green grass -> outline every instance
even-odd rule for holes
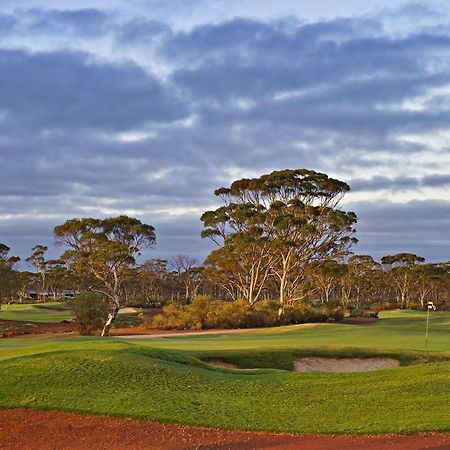
[[[68,320],[73,318],[73,314],[68,308],[66,303],[54,302],[56,303],[24,304],[3,304],[0,313],[0,319],[7,320],[11,320],[31,322],[47,322],[56,323],[66,319]]]
[[[450,313],[440,312],[433,313],[430,323],[430,334],[429,345],[425,349],[425,313],[421,311],[394,311],[381,313],[382,320],[370,325],[314,324],[309,324],[266,329],[250,333],[230,334],[203,336],[193,336],[188,339],[182,336],[149,340],[135,339],[141,345],[178,350],[233,350],[289,347],[293,348],[304,347],[320,348],[327,347],[352,347],[362,349],[403,350],[425,352],[450,352]]]
[[[303,325],[226,335],[140,339],[51,337],[47,336],[26,337],[0,340],[0,407],[20,407],[62,410],[121,416],[226,428],[315,433],[408,433],[430,431],[450,431],[450,342],[450,313],[433,313],[430,323],[430,342],[428,348],[424,347],[424,312],[395,311],[383,314],[383,319],[373,325]],[[403,367],[375,372],[342,374],[324,373],[290,373],[293,355],[310,355],[357,356],[385,355],[398,358]],[[209,358],[219,358],[238,363],[249,369],[240,371],[211,368],[201,360]]]

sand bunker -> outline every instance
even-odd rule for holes
[[[319,371],[324,372],[359,372],[372,371],[398,367],[400,365],[398,361],[391,358],[336,358],[314,357],[301,357],[293,359],[294,367],[294,371],[299,372]]]
[[[227,362],[220,360],[206,360],[205,362],[215,367],[233,369],[242,369],[238,365],[233,363]]]
[[[136,308],[130,307],[124,307],[119,310],[119,314],[124,314],[135,313],[137,312]]]
[[[312,371],[329,372],[362,372],[379,370],[399,367],[400,365],[397,360],[390,358],[373,357],[371,358],[339,358],[317,357],[297,357],[293,359],[294,372],[308,372]],[[239,365],[218,359],[211,359],[203,361],[214,367],[232,369],[242,369]]]

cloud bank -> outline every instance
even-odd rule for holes
[[[167,257],[184,252],[203,259],[212,246],[199,238],[201,212],[216,206],[213,190],[239,177],[257,175],[280,168],[308,167],[347,181],[353,189],[343,207],[355,210],[360,218],[358,252],[381,256],[398,251],[413,251],[433,260],[450,260],[450,124],[450,21],[445,10],[425,4],[408,4],[398,9],[379,9],[371,14],[309,20],[297,15],[267,19],[251,17],[244,8],[241,17],[210,20],[183,28],[173,26],[167,4],[165,21],[161,2],[142,3],[142,11],[109,8],[70,9],[48,2],[47,8],[28,2],[16,10],[6,3],[0,17],[0,239],[24,258],[36,243],[51,243],[52,227],[72,217],[130,214],[156,226],[159,244],[151,255]],[[189,10],[201,10],[201,2],[193,2]]]

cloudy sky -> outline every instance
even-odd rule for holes
[[[178,252],[204,258],[212,246],[200,238],[202,212],[218,205],[212,191],[238,178],[256,176],[276,169],[307,167],[347,181],[353,187],[343,206],[359,214],[357,252],[380,256],[401,251],[413,251],[432,261],[450,260],[450,6],[444,2],[415,3],[393,0],[314,0],[131,0],[127,2],[116,0],[1,0],[0,13],[0,240],[23,258],[36,243],[52,245],[52,228],[71,217],[131,215],[156,226],[158,243],[151,255],[169,258]]]

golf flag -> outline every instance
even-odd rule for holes
[[[428,301],[427,304],[426,324],[425,343],[425,347],[427,347],[428,343],[429,322],[429,314],[431,310],[435,311],[436,309],[432,301]]]

